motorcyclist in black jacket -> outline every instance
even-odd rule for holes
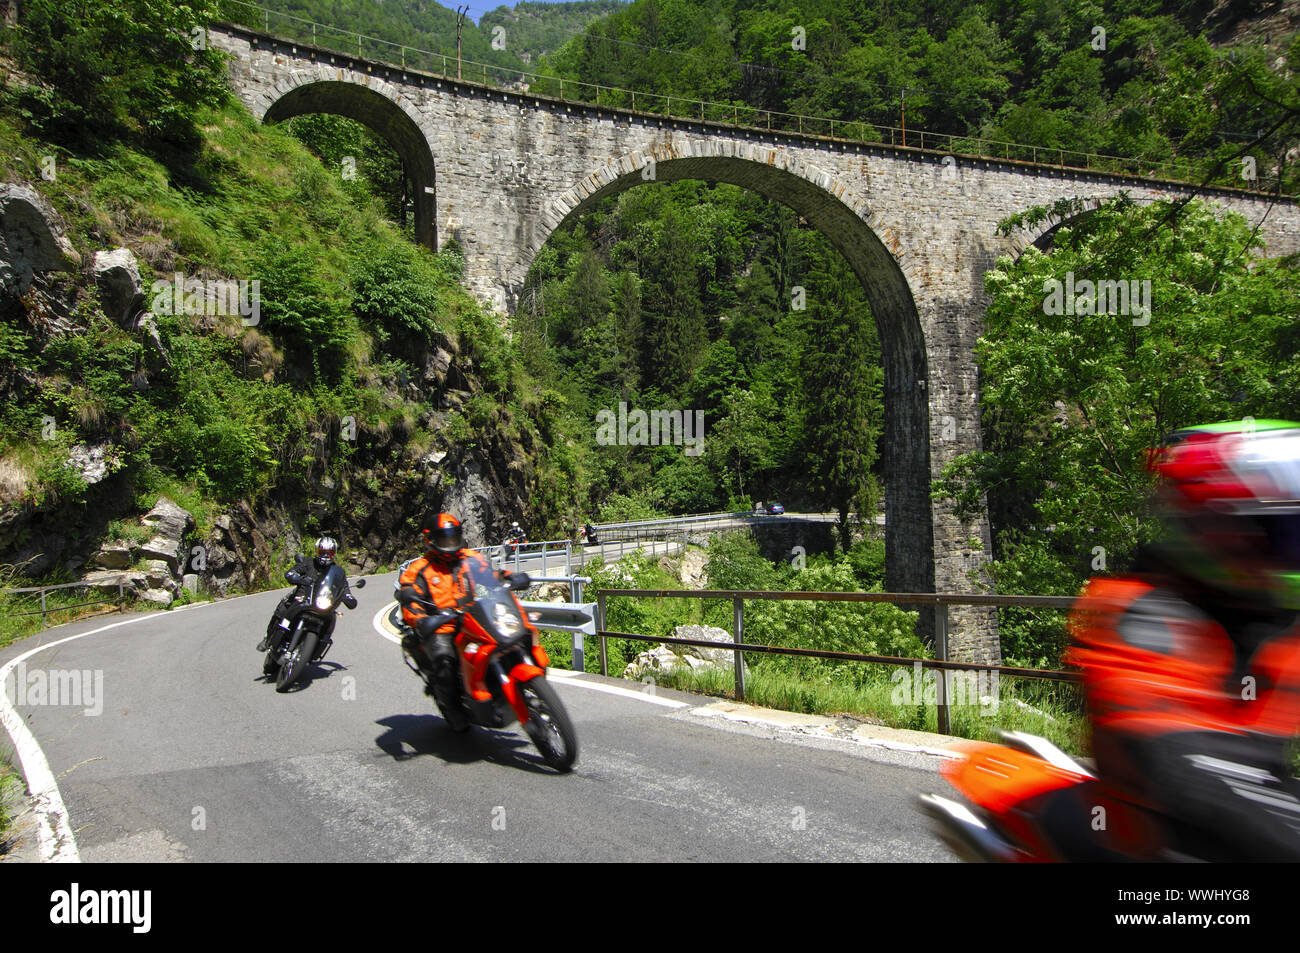
[[[337,543],[332,537],[321,537],[316,541],[314,558],[299,555],[294,567],[285,573],[285,579],[296,588],[286,595],[279,603],[268,625],[266,635],[256,648],[259,653],[267,651],[278,631],[284,628],[281,621],[286,619],[291,626],[301,600],[309,597],[316,579],[333,565],[337,551]]]

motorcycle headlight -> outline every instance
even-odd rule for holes
[[[328,587],[322,589],[315,601],[315,605],[318,610],[325,611],[333,607],[334,599],[334,595],[332,590]]]
[[[498,603],[495,607],[496,624],[507,637],[517,636],[521,630],[522,626],[517,614],[511,612],[503,605]]]

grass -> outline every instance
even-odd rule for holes
[[[761,665],[751,668],[746,680],[746,702],[757,706],[824,716],[846,716],[887,727],[938,732],[937,709],[933,704],[898,704],[897,691],[901,683],[891,682],[882,665],[864,685],[829,682],[815,683],[780,673],[765,672]],[[1019,684],[1028,680],[1000,678],[996,705],[973,703],[950,706],[950,735],[997,742],[999,730],[1021,730],[1044,737],[1068,752],[1087,755],[1087,723],[1073,686],[1057,688],[1055,697],[1044,695],[1039,686]],[[692,671],[677,668],[657,677],[657,683],[668,688],[727,698],[734,697],[734,674],[729,670]]]
[[[779,710],[826,716],[844,716],[894,728],[938,732],[937,708],[922,695],[910,699],[912,673],[906,670],[892,677],[893,667],[872,664],[858,685],[829,677],[816,681],[773,670],[761,661],[751,662],[746,681],[746,703]],[[1088,724],[1077,685],[1003,677],[996,682],[997,705],[979,703],[971,693],[967,693],[968,704],[950,704],[950,735],[997,742],[999,730],[1020,730],[1045,737],[1069,753],[1088,755]],[[734,698],[734,674],[729,668],[692,671],[683,666],[655,676],[657,684],[666,688],[723,698]],[[568,634],[542,633],[542,642],[557,667],[572,668],[571,640]],[[588,637],[585,653],[585,670],[599,672],[598,643]],[[622,672],[611,657],[610,672]],[[955,688],[952,698],[960,698]]]
[[[0,595],[0,649],[49,627],[88,617],[116,611],[116,593],[109,594],[105,591],[79,587],[69,589],[49,590],[46,595],[47,615],[42,623],[40,593]],[[110,598],[110,602],[96,605],[72,607],[101,597]]]
[[[6,853],[11,846],[8,842],[13,819],[11,812],[12,806],[17,800],[23,789],[22,775],[15,769],[7,757],[0,756],[0,855]]]

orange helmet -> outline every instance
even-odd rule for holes
[[[431,519],[427,519],[422,530],[428,547],[446,556],[455,556],[459,554],[464,545],[463,532],[459,521],[449,513],[441,512]]]

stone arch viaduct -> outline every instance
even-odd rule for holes
[[[973,354],[986,304],[982,276],[1002,253],[1017,253],[1059,223],[1044,223],[1035,234],[997,235],[998,221],[1025,208],[1075,197],[1094,204],[1126,190],[1137,202],[1176,197],[1191,188],[1161,181],[1005,160],[978,159],[913,148],[864,144],[669,118],[488,87],[328,52],[236,27],[220,26],[210,32],[212,44],[229,54],[233,88],[255,117],[268,123],[311,112],[337,113],[358,120],[387,139],[400,156],[415,190],[417,237],[433,249],[454,236],[465,250],[468,287],[497,310],[513,312],[535,253],[558,226],[599,199],[647,182],[692,179],[733,183],[785,203],[830,239],[861,279],[878,325],[885,373],[885,433],[887,588],[893,591],[970,591],[991,544],[987,520],[959,521],[947,505],[930,500],[929,484],[952,458],[980,446],[978,374]],[[1300,251],[1300,207],[1237,190],[1208,190],[1205,197],[1257,224],[1271,255]],[[1001,656],[991,610],[954,608],[950,614],[952,655],[972,661],[993,661]]]

